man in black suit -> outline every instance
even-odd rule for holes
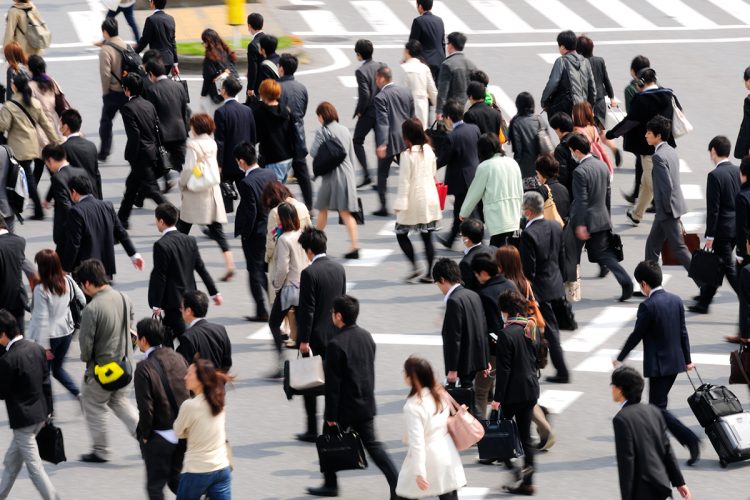
[[[434,81],[437,82],[440,66],[445,58],[445,34],[444,25],[442,19],[431,12],[433,5],[433,0],[416,0],[416,8],[420,15],[413,20],[410,32],[409,39],[418,40],[422,45],[424,58],[431,71]]]
[[[550,126],[555,132],[559,141],[554,150],[554,157],[559,163],[559,172],[558,179],[560,183],[564,185],[572,198],[572,182],[573,172],[578,164],[573,158],[567,143],[570,134],[573,130],[573,124],[572,117],[564,112],[559,112],[552,115],[549,119]]]
[[[260,50],[260,42],[265,35],[262,30],[265,21],[261,13],[254,12],[248,15],[247,20],[248,29],[252,38],[247,48],[248,62],[246,101],[245,104],[249,105],[252,99],[256,98],[256,94],[259,84],[257,78],[259,67],[263,60]]]
[[[362,62],[355,72],[355,76],[358,88],[358,100],[352,117],[357,119],[353,135],[353,142],[355,155],[363,170],[364,177],[362,183],[356,187],[361,188],[371,183],[364,143],[366,137],[375,127],[375,114],[374,99],[379,90],[376,80],[376,72],[383,64],[372,60],[373,46],[371,41],[364,39],[360,39],[356,43],[354,48],[357,60]]]
[[[142,191],[144,198],[152,199],[155,203],[160,204],[166,201],[159,191],[154,172],[157,161],[159,140],[158,135],[158,125],[159,121],[156,109],[151,102],[141,97],[143,86],[141,77],[136,74],[129,74],[123,81],[123,86],[129,101],[121,110],[127,141],[125,151],[125,158],[131,166],[131,170],[125,182],[125,192],[118,213],[118,217],[127,230],[129,217],[138,192]]]
[[[276,52],[278,44],[278,39],[274,36],[266,34],[261,39],[259,43],[260,49],[260,54],[263,59],[258,68],[258,73],[256,83],[259,89],[261,83],[266,79],[279,80],[280,76],[278,69],[278,64],[281,57]]]
[[[223,181],[234,182],[239,190],[239,185],[245,174],[239,167],[235,159],[234,152],[235,147],[244,142],[251,144],[256,144],[256,129],[253,114],[250,108],[242,105],[237,101],[236,96],[242,89],[242,85],[238,79],[233,77],[228,77],[222,85],[221,94],[224,100],[214,114],[216,128],[214,136],[218,147],[217,158]]]
[[[80,113],[74,109],[69,109],[64,111],[61,117],[61,130],[65,140],[62,145],[69,163],[73,166],[82,168],[87,172],[95,188],[94,195],[98,200],[103,198],[101,175],[98,162],[96,144],[81,136],[80,132],[82,121]]]
[[[559,300],[565,296],[562,277],[560,269],[563,264],[562,241],[562,230],[558,222],[544,219],[544,201],[541,194],[535,191],[529,191],[524,194],[522,207],[524,216],[527,221],[525,228],[521,234],[520,251],[524,274],[532,284],[533,294],[545,322],[544,335],[548,342],[551,361],[557,372],[555,376],[546,376],[546,381],[556,383],[569,383],[569,373],[564,360],[557,320],[552,305],[552,301]]]
[[[10,166],[10,156],[7,148],[3,147],[0,150],[0,216],[4,221],[8,229],[12,232],[14,227],[15,218],[15,214],[9,203],[8,198],[7,184],[8,180],[8,174]]]
[[[244,317],[249,321],[260,322],[268,322],[268,310],[265,303],[267,280],[264,264],[268,210],[262,203],[262,193],[267,185],[277,179],[273,172],[260,167],[257,162],[257,152],[252,144],[244,142],[234,147],[234,156],[239,167],[243,173],[244,177],[236,181],[240,198],[240,202],[236,212],[234,237],[241,236],[242,246],[249,275],[250,290],[256,305],[256,315]]]
[[[304,354],[312,350],[315,355],[321,355],[325,360],[327,343],[334,333],[331,311],[334,297],[346,294],[346,276],[343,266],[326,256],[327,238],[323,231],[308,227],[299,238],[299,242],[311,261],[310,265],[302,271],[300,279],[300,296],[297,314],[299,351]],[[295,437],[301,441],[314,442],[318,434],[316,417],[317,401],[315,396],[304,395],[304,401],[307,418],[307,431]]]
[[[662,270],[655,261],[643,261],[636,267],[634,275],[647,299],[639,305],[637,319],[634,328],[617,357],[613,362],[614,367],[619,366],[636,346],[643,340],[644,376],[649,378],[649,403],[661,409],[668,429],[682,445],[690,450],[690,458],[687,463],[691,466],[698,461],[700,456],[700,440],[695,434],[667,410],[668,396],[678,374],[694,368],[691,359],[689,338],[685,323],[685,314],[682,300],[676,295],[665,291],[662,285]]]
[[[26,259],[25,254],[26,240],[20,236],[10,233],[5,219],[0,216],[0,308],[9,311],[15,318],[22,333],[24,328],[24,314],[28,299],[23,282],[23,267]]]
[[[437,160],[437,168],[446,167],[445,178],[449,195],[454,195],[453,210],[453,225],[447,237],[438,237],[438,241],[446,247],[451,248],[460,226],[460,210],[476,171],[479,161],[477,144],[481,135],[477,125],[464,123],[463,119],[464,111],[463,105],[459,101],[451,99],[445,105],[443,110],[447,123],[454,129],[447,135],[447,143]]]
[[[209,306],[209,297],[200,290],[186,291],[182,297],[182,304],[181,311],[183,321],[187,328],[180,338],[176,351],[182,355],[189,363],[193,361],[195,355],[199,353],[201,358],[210,360],[218,370],[228,372],[232,366],[232,351],[230,339],[224,326],[205,320]]]
[[[475,292],[479,292],[480,284],[473,272],[471,265],[473,260],[480,256],[484,256],[494,259],[497,248],[483,243],[484,231],[484,225],[479,219],[469,218],[461,222],[460,229],[463,241],[465,247],[463,251],[464,255],[459,264],[461,279],[464,287]]]
[[[663,499],[671,497],[672,486],[676,487],[683,498],[689,497],[690,493],[682,475],[673,452],[664,419],[659,409],[649,404],[641,404],[641,397],[644,386],[644,379],[633,367],[623,366],[613,371],[611,378],[612,399],[621,406],[613,421],[621,499],[626,500]]]
[[[173,339],[178,338],[186,330],[180,311],[183,294],[187,291],[196,290],[194,271],[200,275],[216,305],[221,305],[223,300],[205,266],[194,238],[178,231],[175,226],[179,217],[179,210],[168,201],[157,207],[155,211],[156,226],[162,236],[153,244],[153,259],[154,263],[150,278],[148,292],[148,302],[155,315],[160,316],[164,313],[163,324],[172,330],[167,332],[166,345],[172,347]]]
[[[485,103],[486,87],[481,82],[471,81],[468,85],[466,93],[468,98],[469,107],[464,114],[464,119],[465,123],[474,124],[478,126],[481,134],[490,133],[497,137],[499,136],[501,127],[502,117],[499,110],[492,107]]]
[[[145,318],[138,322],[136,326],[138,347],[145,355],[145,359],[137,364],[133,381],[139,417],[136,433],[146,468],[147,483],[146,488],[150,500],[160,500],[164,498],[163,489],[166,484],[173,493],[177,493],[185,449],[185,442],[180,443],[173,430],[173,424],[181,406],[190,396],[184,382],[188,365],[185,359],[171,349],[163,347],[165,340],[165,328],[157,319]]]
[[[175,36],[175,19],[162,10],[166,7],[167,0],[150,0],[150,8],[155,11],[152,15],[146,18],[142,35],[134,49],[138,53],[143,52],[147,46],[153,49],[158,50],[161,55],[165,68],[165,73],[179,74],[178,59]]]
[[[749,242],[750,238],[750,158],[746,157],[741,162],[739,167],[741,184],[740,190],[735,199],[736,250],[737,260],[739,311],[739,335],[726,336],[725,340],[732,342],[739,342],[741,338],[750,338],[750,266],[750,246]]]
[[[70,209],[65,227],[66,238],[64,249],[61,256],[63,269],[67,272],[72,272],[82,261],[93,258],[102,261],[109,279],[116,273],[114,250],[115,243],[120,243],[137,269],[142,270],[144,266],[144,260],[136,250],[127,232],[118,218],[111,203],[94,198],[91,182],[87,175],[72,178],[68,183],[71,199],[75,205]]]
[[[398,479],[398,472],[383,446],[377,439],[374,427],[374,418],[376,414],[376,403],[374,394],[375,380],[375,359],[376,345],[370,333],[356,324],[359,312],[359,303],[356,298],[346,295],[336,297],[333,301],[331,315],[336,331],[327,346],[324,366],[326,383],[325,406],[325,415],[326,427],[352,428],[358,433],[363,445],[378,468],[383,472],[389,485],[391,499],[399,499],[395,491]],[[317,496],[337,496],[339,491],[336,472],[324,472],[325,481],[322,487],[314,488],[306,488],[309,494]]]
[[[730,162],[731,146],[729,139],[723,136],[716,136],[710,142],[708,148],[711,160],[717,168],[708,173],[707,179],[706,196],[707,209],[706,220],[705,247],[714,251],[722,261],[724,275],[735,293],[739,293],[737,273],[733,253],[738,237],[736,230],[736,221],[735,200],[740,190],[740,173],[738,167]],[[710,285],[703,285],[700,289],[700,294],[696,304],[689,306],[688,311],[706,314],[718,288]]]
[[[23,338],[13,314],[4,309],[0,309],[0,345],[4,350],[4,355],[0,357],[0,399],[5,400],[12,437],[3,462],[4,466],[0,488],[0,497],[8,498],[12,487],[23,465],[25,464],[31,480],[44,499],[60,499],[46,472],[40,457],[35,435],[44,427],[47,420],[53,412],[53,404],[48,362],[45,349],[40,345]]]

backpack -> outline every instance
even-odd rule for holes
[[[122,83],[122,81],[129,73],[134,73],[144,77],[145,73],[143,67],[143,62],[141,57],[129,44],[124,49],[106,41],[104,44],[111,47],[121,54],[121,74],[119,77],[113,72],[111,73],[118,82]]]
[[[29,46],[35,49],[45,49],[49,47],[51,43],[51,34],[46,24],[36,12],[32,15],[31,11],[34,9],[20,9],[25,11],[27,22],[27,29],[26,33],[23,33]]]
[[[549,349],[547,340],[539,331],[534,318],[529,318],[524,321],[516,320],[510,320],[505,324],[518,324],[524,328],[524,336],[527,340],[529,345],[536,356],[536,361],[538,374],[540,377],[541,371],[548,365],[548,355]]]
[[[548,117],[559,111],[563,111],[570,114],[574,104],[581,102],[587,101],[587,97],[588,81],[585,66],[589,64],[588,60],[583,60],[579,69],[575,69],[567,57],[562,56],[562,61],[563,69],[557,89],[549,99],[549,103],[546,106]]]
[[[11,209],[21,223],[23,223],[22,213],[24,209],[26,201],[29,195],[27,179],[25,172],[8,146],[3,145],[1,146],[8,155],[8,164],[6,182],[6,196]]]

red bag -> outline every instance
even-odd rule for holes
[[[436,187],[438,194],[440,205],[440,209],[443,210],[445,209],[445,203],[448,192],[448,186],[443,183],[436,181]]]

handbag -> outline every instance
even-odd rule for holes
[[[292,283],[282,286],[280,293],[280,298],[281,310],[285,311],[295,306],[299,306],[299,299],[300,293],[299,286]]]
[[[527,293],[525,298],[528,302],[529,308],[528,317],[534,320],[536,326],[540,332],[543,332],[546,326],[546,323],[541,312],[530,285],[527,281]]]
[[[436,157],[440,157],[445,150],[448,144],[448,132],[445,123],[442,121],[435,120],[426,131],[426,133],[431,140],[432,147]]]
[[[77,329],[80,327],[83,309],[85,308],[86,304],[80,302],[76,296],[74,289],[74,283],[70,277],[66,277],[70,291],[69,310],[70,310],[74,328]]]
[[[545,185],[547,192],[547,198],[544,204],[544,218],[558,223],[562,229],[564,226],[564,222],[558,211],[553,197],[552,192],[549,186]]]
[[[187,81],[183,80],[178,74],[173,77],[173,81],[174,81],[178,83],[183,87],[185,94],[187,103],[190,103],[190,97],[188,85]]]
[[[288,400],[292,399],[294,395],[321,396],[325,395],[325,384],[320,385],[304,390],[299,390],[291,387],[290,378],[291,380],[290,373],[291,371],[290,364],[292,360],[285,360],[283,371],[283,390]]]
[[[562,298],[551,301],[551,305],[560,330],[574,331],[577,330],[578,326],[572,306],[565,296]]]
[[[155,124],[155,128],[157,151],[157,157],[154,170],[154,175],[157,179],[167,174],[171,168],[171,163],[170,154],[163,145],[158,120]]]
[[[316,438],[316,446],[319,458],[320,470],[323,473],[331,473],[346,470],[353,470],[366,469],[368,465],[362,442],[358,434],[354,431],[350,429],[342,432],[338,425],[332,427],[326,425],[323,433]]]
[[[358,211],[354,212],[351,212],[351,214],[354,218],[358,226],[359,225],[365,225],[365,220],[362,201],[359,197],[357,199]],[[339,225],[344,225],[344,222],[339,213]]]
[[[541,119],[537,115],[537,122],[538,126],[536,135],[538,148],[539,148],[539,155],[542,155],[552,153],[555,149],[548,131],[543,125]]]
[[[66,98],[65,95],[59,87],[56,82],[54,83],[56,91],[54,95],[55,99],[55,111],[58,116],[62,117],[63,112],[71,108],[70,104]]]
[[[744,383],[750,385],[750,377],[748,377],[748,373],[750,373],[750,348],[746,345],[742,344],[737,351],[735,351],[730,354],[730,374],[728,383],[733,384]]]
[[[626,114],[619,106],[612,106],[610,103],[607,107],[605,122],[605,126],[606,130],[611,130],[625,118]]]
[[[436,187],[438,195],[440,206],[441,211],[445,209],[445,205],[448,192],[448,186],[442,182],[436,181]]]
[[[322,126],[323,141],[319,147],[317,154],[313,159],[313,172],[315,177],[320,177],[333,171],[343,163],[347,156],[347,152],[341,142],[328,130],[327,126]]]
[[[122,339],[122,345],[125,352],[122,358],[118,361],[112,361],[104,365],[95,364],[94,369],[94,379],[100,384],[103,389],[110,391],[114,391],[122,388],[128,385],[132,379],[132,367],[127,356],[127,343],[126,338],[129,333],[128,328],[128,322],[127,305],[124,297],[121,293],[121,297],[123,304],[123,325],[124,333]],[[90,359],[94,359],[93,351]]]
[[[36,434],[36,440],[40,457],[41,459],[54,464],[58,464],[67,460],[65,454],[63,434],[60,428],[54,425],[51,420]]]
[[[447,422],[448,431],[458,451],[464,451],[479,442],[485,434],[485,430],[481,423],[470,413],[465,405],[459,405],[450,395],[446,395],[450,406],[450,415]]]
[[[610,231],[608,237],[608,244],[609,248],[613,253],[618,262],[622,262],[624,259],[624,253],[622,241],[620,236],[614,232]]]
[[[478,443],[479,459],[508,460],[523,457],[524,452],[517,425],[514,419],[504,419],[501,411],[492,410],[489,419],[481,422],[485,431],[484,436]]]
[[[724,275],[724,266],[719,256],[713,250],[705,249],[706,248],[697,250],[693,255],[690,265],[688,275],[691,278],[697,283],[701,285],[720,287],[723,281]]]
[[[234,203],[238,198],[239,196],[233,184],[229,182],[224,181],[219,184],[222,197],[226,213],[230,213],[234,212]]]
[[[192,192],[202,192],[212,188],[220,183],[218,175],[218,169],[213,169],[208,156],[200,145],[195,142],[191,142],[189,147],[195,151],[194,146],[200,149],[200,157],[196,153],[197,158],[197,162],[192,168],[191,174],[186,185],[187,189]]]
[[[323,360],[321,356],[315,356],[310,349],[310,356],[300,358],[298,350],[298,358],[289,361],[289,383],[291,388],[302,391],[324,385],[325,383],[325,377],[323,365]]]
[[[685,115],[680,107],[676,97],[672,93],[672,106],[673,110],[672,127],[672,135],[676,138],[683,136],[692,131],[694,128]]]
[[[565,282],[565,287],[566,297],[569,302],[579,302],[581,299],[581,291],[580,268],[580,263],[576,267],[576,280],[574,281]]]
[[[448,395],[456,401],[460,405],[465,406],[470,409],[474,408],[475,402],[475,392],[473,387],[459,387],[454,384],[446,384],[444,388]]]

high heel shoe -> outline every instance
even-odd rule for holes
[[[233,269],[229,269],[221,279],[222,282],[227,282],[231,281],[235,273],[235,270]]]

